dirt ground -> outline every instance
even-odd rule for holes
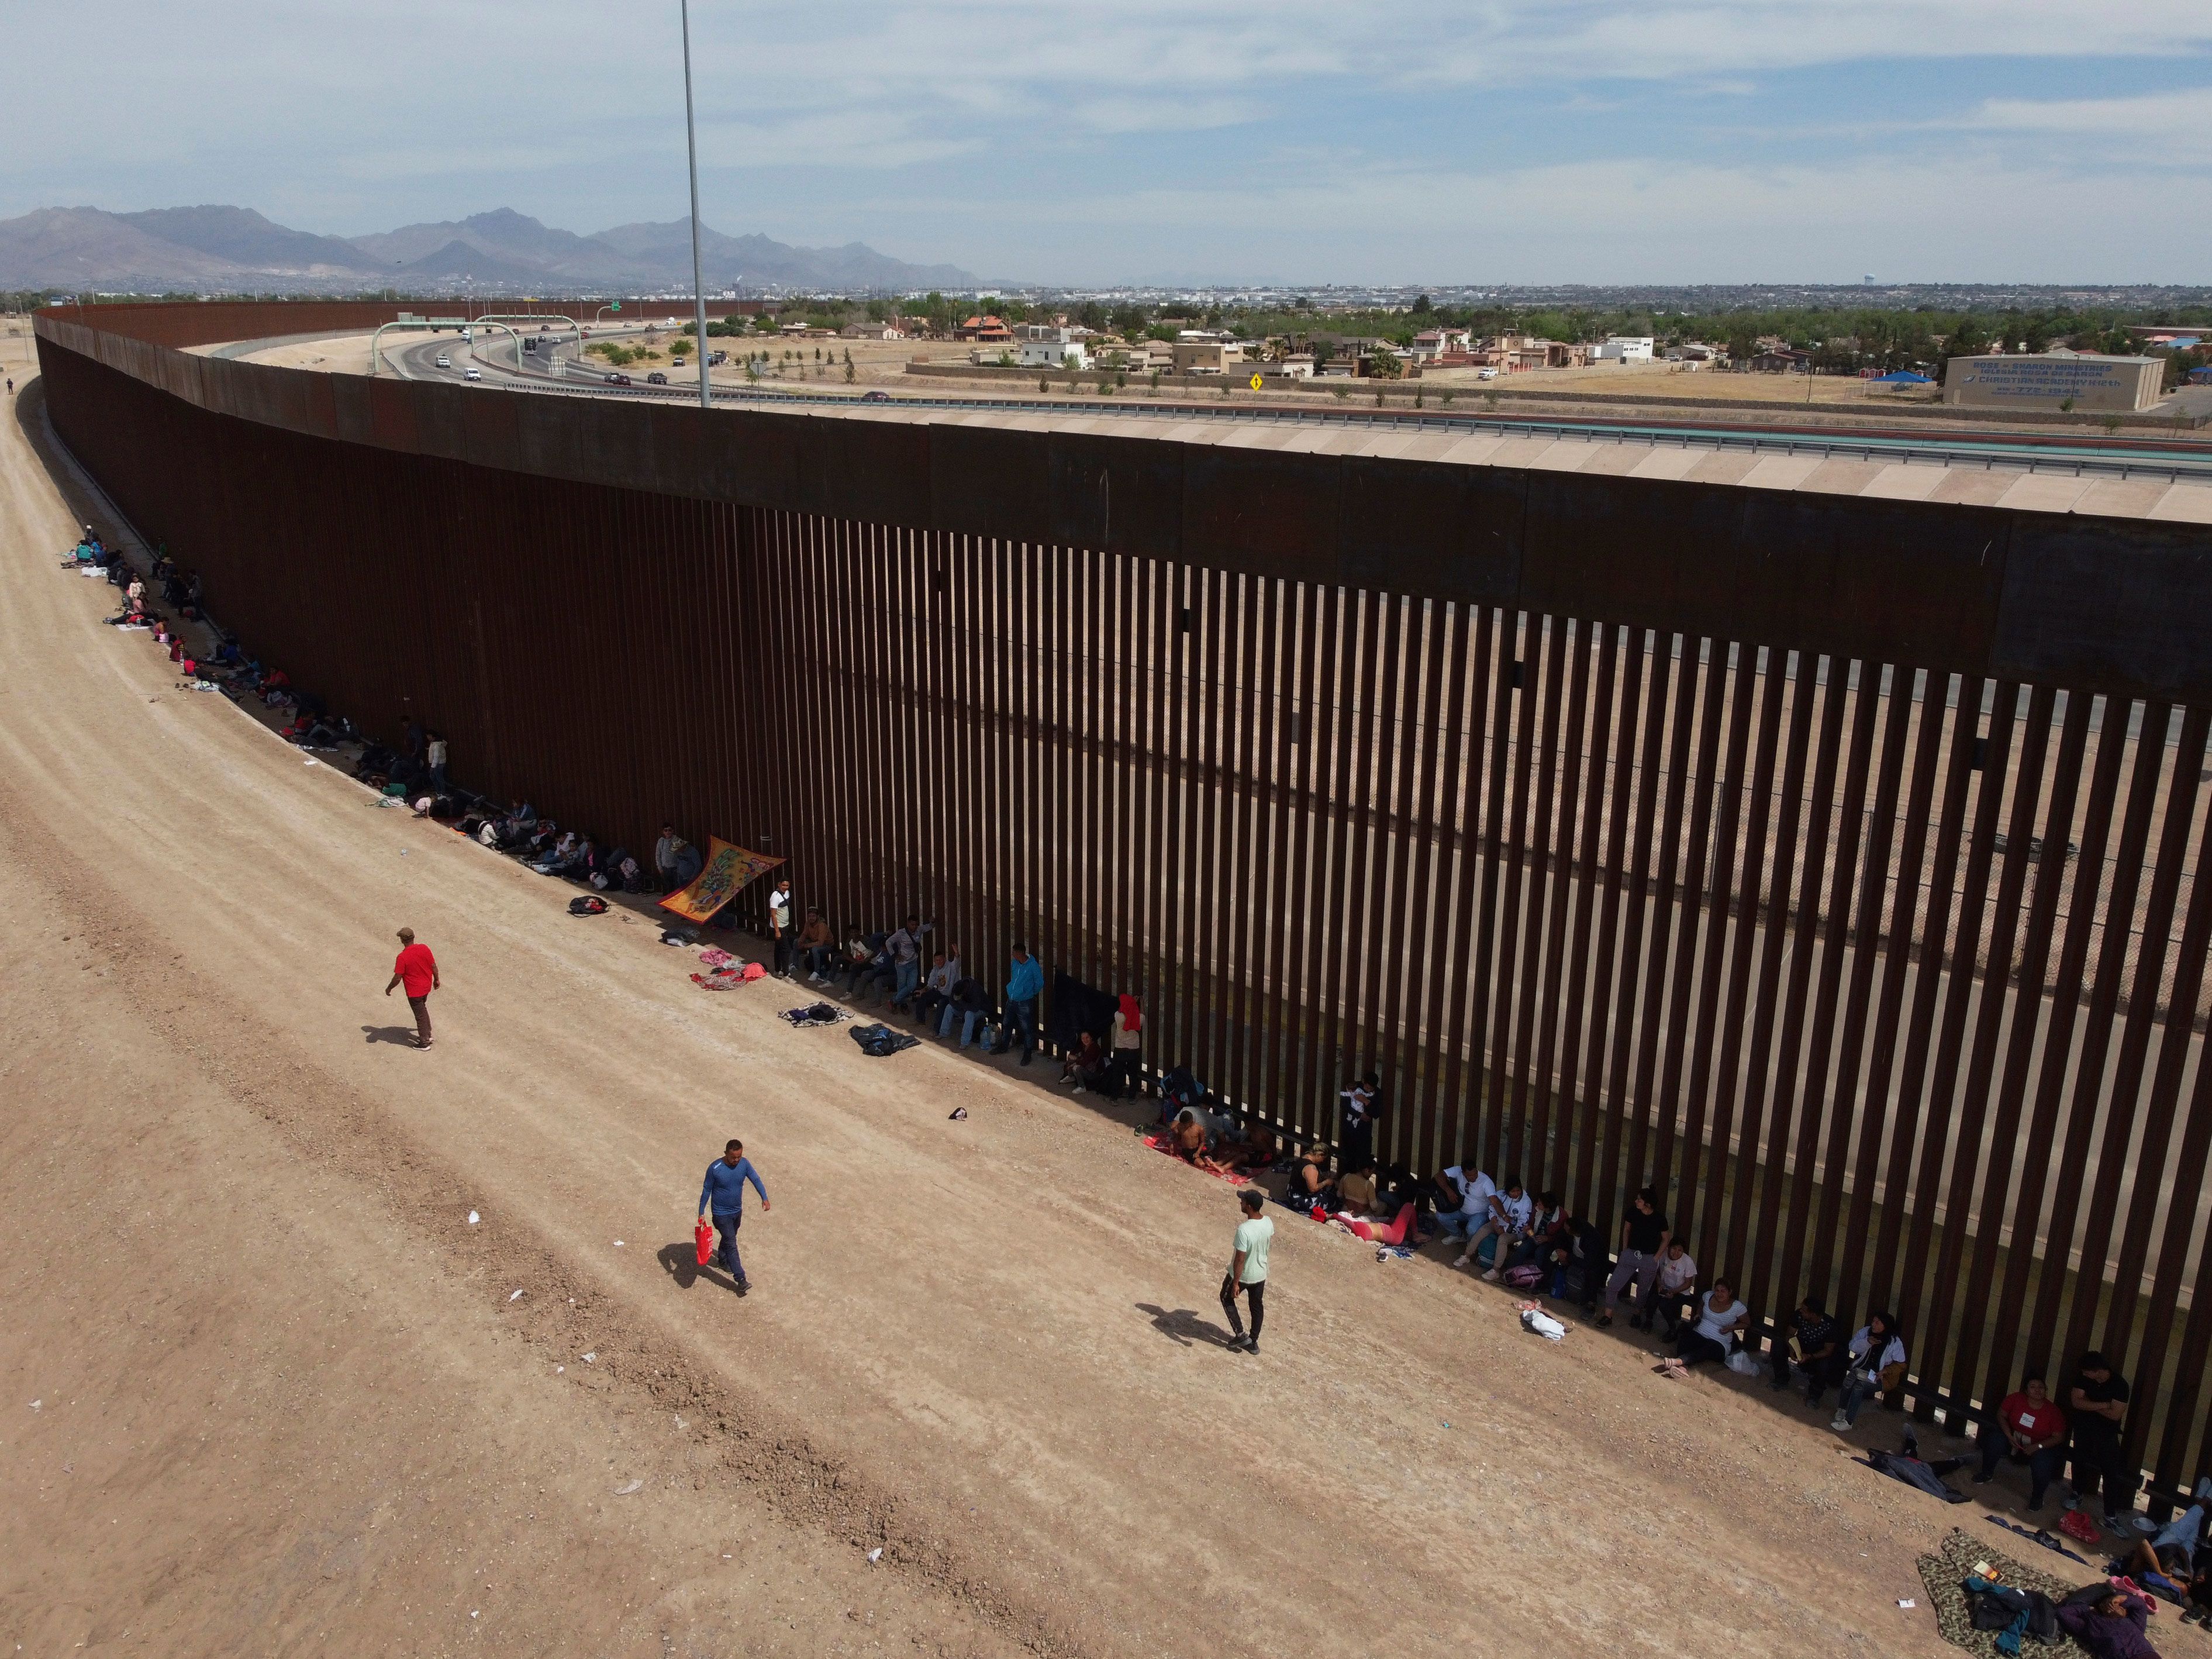
[[[566,915],[569,890],[400,811],[285,745],[223,696],[186,690],[147,637],[100,627],[110,590],[55,568],[88,502],[63,494],[34,447],[36,395],[0,422],[0,625],[13,660],[0,689],[0,1638],[24,1654],[1062,1655],[1254,1655],[1323,1650],[1762,1654],[1941,1652],[1912,1561],[1954,1525],[2008,1535],[1847,1462],[1819,1418],[1742,1378],[1657,1379],[1644,1339],[1582,1325],[1556,1346],[1519,1330],[1510,1295],[1425,1260],[1399,1263],[1279,1209],[1265,1352],[1226,1352],[1215,1297],[1236,1211],[1229,1188],[1141,1148],[1120,1115],[1049,1089],[1046,1072],[924,1047],[875,1060],[835,1029],[794,1032],[774,1015],[800,999],[772,981],[708,997],[644,919]],[[689,1261],[699,1172],[730,1134],[744,1138],[775,1203],[744,1225],[750,1298]],[[404,1046],[405,1004],[380,995],[403,922],[439,954],[438,1046]],[[1893,1443],[1898,1419],[1870,1410],[1860,1441]]]

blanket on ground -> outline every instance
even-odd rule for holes
[[[852,1017],[847,1011],[825,1002],[818,1002],[813,1005],[782,1011],[777,1017],[796,1027],[832,1025]]]
[[[2055,1603],[2063,1601],[2075,1587],[2038,1568],[2017,1562],[1954,1528],[1935,1553],[1920,1556],[1917,1562],[1940,1636],[1947,1642],[1986,1659],[2007,1659],[1996,1645],[2000,1632],[1973,1628],[1970,1600],[1963,1583],[1978,1564],[1988,1564],[2006,1584],[2020,1589],[2041,1591]],[[2054,1644],[2039,1642],[2030,1645],[2039,1659],[2078,1659],[2085,1651],[2069,1637]]]
[[[1144,1135],[1143,1145],[1182,1161],[1185,1161],[1174,1145],[1171,1135],[1163,1133]],[[1227,1171],[1200,1164],[1193,1166],[1235,1187],[1241,1187],[1251,1184],[1251,1177],[1238,1172]]]

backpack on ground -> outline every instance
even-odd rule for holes
[[[571,915],[586,916],[605,914],[610,908],[606,902],[594,895],[587,895],[571,899],[568,908]]]

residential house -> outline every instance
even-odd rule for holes
[[[1416,333],[1412,343],[1412,356],[1413,362],[1425,364],[1455,356],[1465,356],[1469,351],[1470,343],[1469,336],[1465,331],[1448,329],[1431,329]]]
[[[1018,362],[1024,368],[1085,369],[1091,366],[1085,345],[1081,341],[1051,338],[1021,338],[1013,343]],[[1066,330],[1051,330],[1054,334],[1065,334]]]
[[[969,316],[956,327],[953,337],[957,339],[984,343],[1012,342],[1013,336],[1007,325],[999,316],[987,315]]]
[[[1809,372],[1812,360],[1811,352],[1786,348],[1765,349],[1749,360],[1747,368],[1755,372],[1778,374]]]
[[[1218,338],[1196,339],[1180,337],[1172,344],[1173,371],[1178,374],[1217,374],[1227,373],[1243,362],[1243,347],[1236,342]]]

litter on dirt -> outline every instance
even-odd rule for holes
[[[614,1489],[614,1495],[623,1496],[634,1494],[641,1489],[643,1483],[641,1480],[634,1479],[629,1482]]]

